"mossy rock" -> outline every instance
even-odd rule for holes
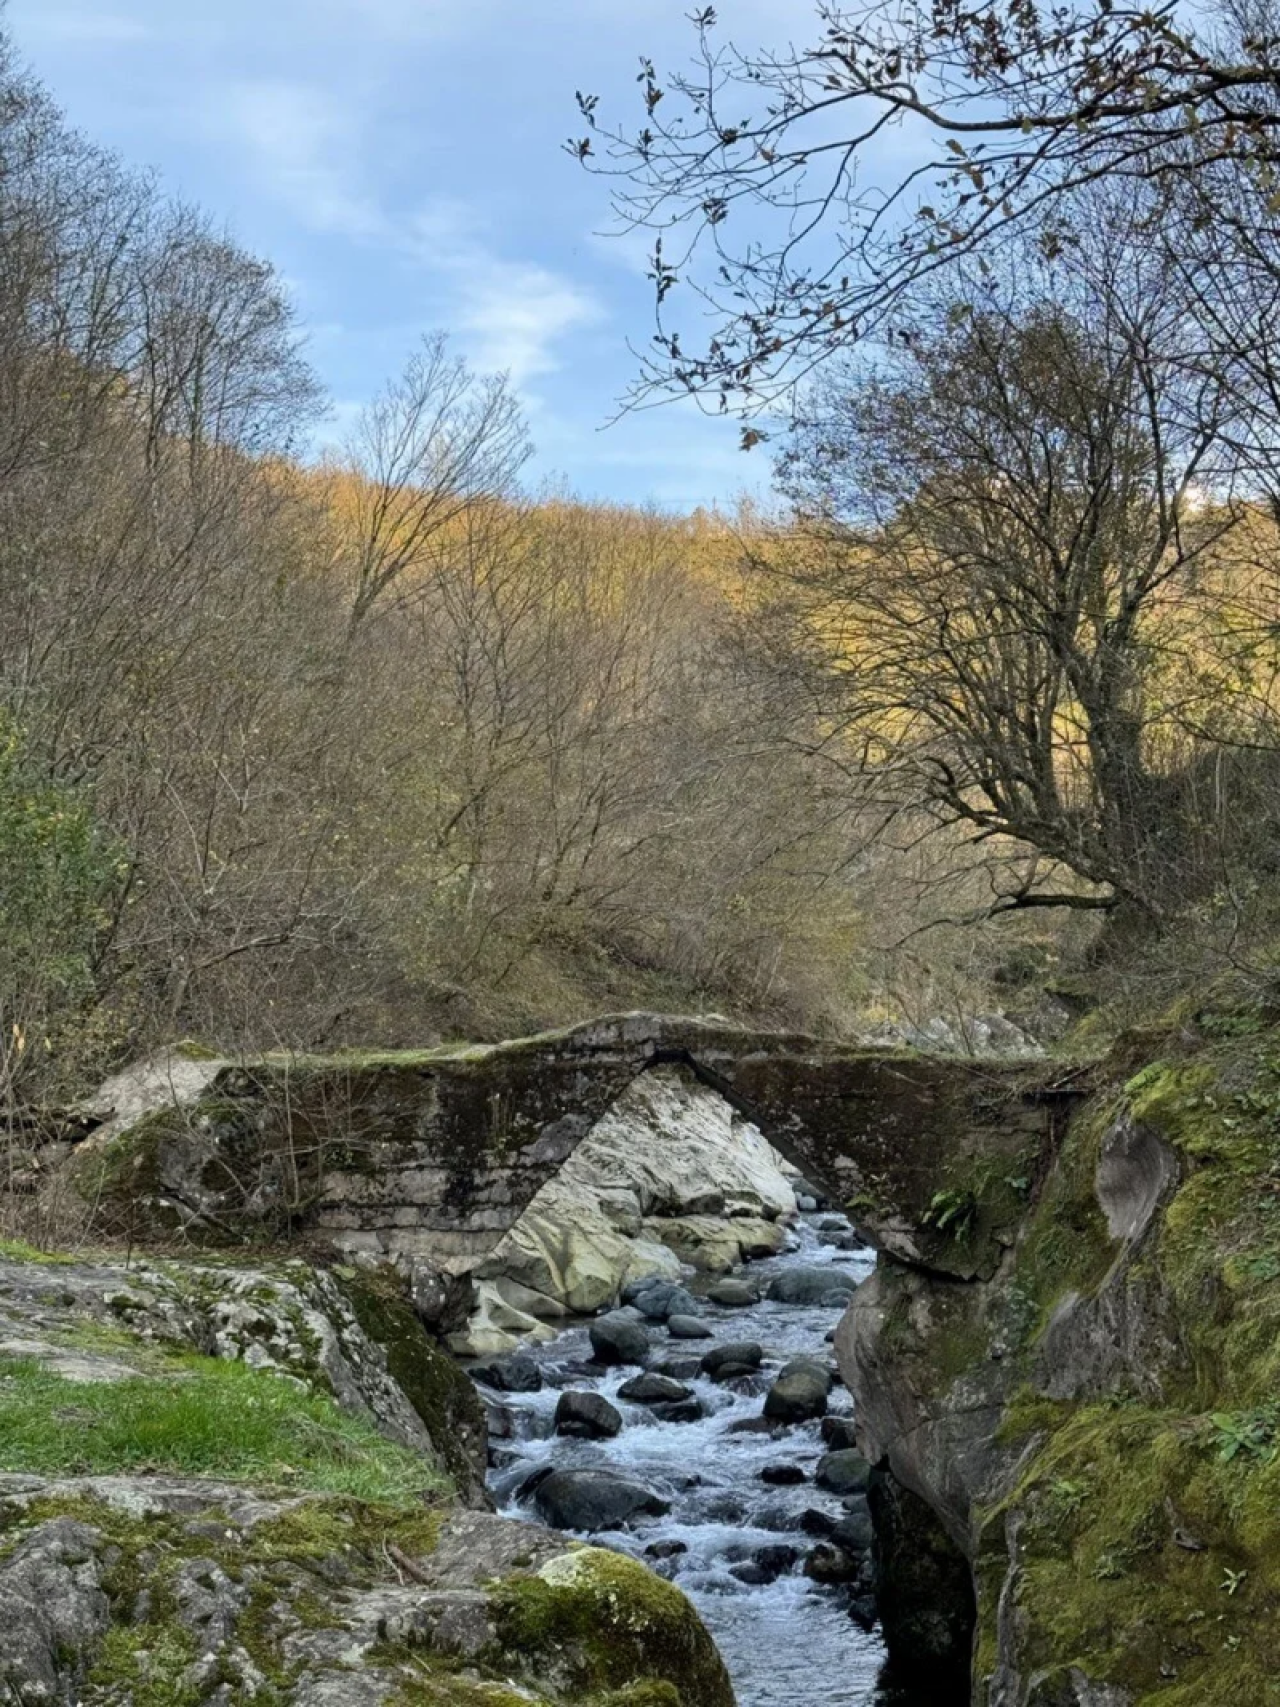
[[[1196,1018],[1121,1039],[1098,1095],[1073,1123],[1050,1180],[1027,1220],[1005,1283],[1033,1301],[1040,1322],[1009,1369],[1014,1386],[999,1435],[1022,1456],[1014,1485],[976,1517],[976,1566],[980,1614],[976,1677],[989,1678],[1000,1663],[1043,1681],[1039,1698],[1055,1702],[1073,1670],[1145,1707],[1201,1707],[1205,1702],[1280,1703],[1273,1651],[1280,1618],[1280,1172],[1280,1027],[1259,1012],[1216,1015],[1210,1002]],[[1103,1137],[1121,1119],[1157,1137],[1175,1163],[1171,1185],[1145,1233],[1128,1244],[1109,1238],[1094,1189]],[[1039,1385],[1053,1374],[1039,1355],[1040,1336],[1065,1298],[1112,1326],[1118,1340],[1105,1378],[1072,1400],[1050,1400]],[[1017,1605],[1017,1619],[999,1618],[998,1605]]]
[[[527,1670],[554,1676],[567,1701],[622,1691],[617,1707],[734,1707],[733,1691],[721,1657],[692,1605],[677,1589],[626,1556],[584,1547],[551,1561],[535,1576],[509,1578],[494,1591],[492,1602],[502,1650]]]
[[[451,1355],[431,1340],[418,1318],[396,1271],[387,1267],[374,1270],[340,1269],[338,1274],[362,1330],[387,1353],[387,1369],[419,1414],[460,1495],[469,1503],[488,1503],[484,1488],[487,1465],[487,1420],[475,1386]]]

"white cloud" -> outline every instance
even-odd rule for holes
[[[464,287],[459,326],[474,344],[474,359],[482,368],[507,371],[517,385],[560,366],[555,347],[570,334],[603,320],[603,308],[591,294],[542,266],[506,262],[487,256]]]
[[[301,84],[275,80],[236,83],[220,97],[210,116],[221,129],[229,125],[239,144],[254,157],[256,169],[309,228],[362,241],[387,237],[388,227],[374,199],[357,191],[346,164],[358,145],[358,128],[328,94]]]
[[[368,143],[354,117],[336,105],[331,95],[292,81],[257,81],[236,84],[216,109],[216,119],[254,159],[256,173],[310,230],[399,254],[433,277],[441,299],[440,312],[477,366],[488,371],[506,370],[518,386],[559,366],[556,348],[569,334],[600,322],[604,310],[591,292],[539,262],[502,257],[485,239],[483,224],[465,203],[442,197],[421,206],[410,220],[394,216],[366,184],[361,162]]]
[[[484,239],[482,225],[464,204],[440,198],[420,209],[413,223],[410,247],[418,262],[444,279],[450,300],[449,324],[456,329],[472,360],[483,370],[508,372],[517,386],[561,366],[555,347],[570,334],[600,323],[606,315],[595,295],[572,280],[540,263],[503,258]]]

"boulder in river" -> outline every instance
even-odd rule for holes
[[[714,1337],[713,1331],[705,1322],[694,1316],[684,1313],[671,1315],[667,1322],[668,1333],[672,1338],[685,1340],[710,1339]]]
[[[554,1421],[557,1434],[582,1439],[603,1439],[612,1438],[621,1433],[623,1418],[616,1408],[600,1394],[590,1391],[570,1391],[561,1392],[556,1408]]]
[[[591,1323],[589,1333],[593,1356],[599,1363],[607,1365],[647,1365],[650,1353],[650,1343],[648,1334],[643,1325],[614,1312]]]
[[[762,1571],[764,1582],[771,1582],[790,1571],[799,1558],[799,1550],[793,1546],[781,1543],[771,1543],[757,1549],[753,1556],[752,1562]]]
[[[656,1420],[673,1423],[693,1423],[701,1420],[705,1413],[699,1400],[692,1396],[684,1400],[660,1402],[649,1407],[651,1414]]]
[[[846,1253],[852,1253],[862,1248],[861,1242],[853,1232],[848,1230],[838,1233],[829,1233],[821,1235],[823,1244],[833,1249]]]
[[[590,1533],[620,1528],[638,1516],[662,1516],[670,1509],[669,1505],[644,1484],[626,1476],[602,1469],[557,1469],[539,1484],[534,1495],[534,1503],[540,1517],[551,1527]]]
[[[861,1556],[870,1552],[874,1537],[873,1525],[868,1502],[864,1496],[859,1496],[856,1502],[850,1501],[846,1515],[838,1521],[830,1537],[848,1552]]]
[[[708,1290],[706,1295],[709,1301],[725,1308],[744,1308],[751,1307],[759,1301],[759,1295],[755,1288],[743,1280],[731,1278],[725,1278],[712,1285]]]
[[[800,1466],[793,1464],[766,1465],[759,1473],[759,1479],[768,1486],[792,1486],[804,1484],[807,1479],[805,1473]]]
[[[681,1556],[688,1552],[688,1544],[682,1541],[673,1539],[654,1542],[644,1548],[644,1557],[659,1560],[666,1560]]]
[[[826,1416],[822,1421],[820,1431],[822,1439],[830,1451],[836,1451],[856,1448],[855,1422],[849,1417]]]
[[[685,1382],[696,1378],[702,1371],[701,1359],[696,1356],[671,1356],[663,1359],[652,1366],[653,1373],[667,1377],[680,1382]]]
[[[727,1342],[715,1346],[702,1357],[701,1370],[714,1378],[718,1371],[728,1365],[744,1366],[749,1370],[756,1370],[763,1361],[763,1347],[757,1342]]]
[[[646,1405],[679,1401],[692,1397],[692,1390],[680,1382],[658,1373],[647,1372],[625,1382],[618,1390],[618,1397],[624,1401]]]
[[[742,1262],[776,1255],[786,1244],[786,1229],[782,1222],[752,1215],[740,1216],[683,1215],[645,1219],[643,1229],[646,1239],[660,1241],[681,1261],[704,1273],[723,1274]]]
[[[758,1386],[757,1378],[760,1372],[756,1367],[739,1363],[726,1363],[719,1366],[709,1378],[719,1385],[731,1385],[735,1383],[749,1383],[751,1392],[757,1390]]]
[[[797,1206],[807,1213],[826,1207],[827,1201],[826,1193],[812,1181],[801,1176],[793,1177],[793,1189],[796,1194]]]
[[[810,1507],[801,1513],[797,1526],[804,1533],[825,1539],[830,1538],[837,1526],[838,1520],[825,1511]]]
[[[824,1490],[841,1495],[865,1494],[870,1479],[871,1465],[857,1450],[846,1449],[827,1453],[819,1462],[815,1475],[815,1483]]]
[[[728,1424],[725,1433],[731,1435],[744,1434],[768,1434],[775,1438],[781,1438],[781,1426],[762,1416],[736,1419]]]
[[[646,1319],[657,1322],[667,1322],[672,1315],[691,1315],[697,1310],[697,1302],[684,1286],[672,1282],[661,1281],[645,1287],[632,1299],[628,1300]]]
[[[523,1393],[538,1391],[542,1385],[542,1375],[538,1364],[528,1355],[517,1353],[510,1356],[492,1360],[472,1366],[470,1372],[472,1379],[500,1392]]]
[[[782,1370],[766,1396],[763,1413],[766,1418],[783,1423],[798,1423],[816,1419],[825,1413],[831,1384],[830,1375],[825,1365],[813,1359],[799,1358],[791,1361]]]
[[[485,1409],[485,1415],[487,1434],[490,1441],[515,1440],[517,1433],[517,1420],[515,1411],[506,1405],[487,1405]]]
[[[804,1566],[804,1574],[815,1582],[826,1584],[840,1584],[856,1581],[860,1574],[860,1561],[845,1551],[836,1541],[826,1540],[817,1543],[807,1556]]]
[[[767,1295],[770,1301],[793,1305],[810,1306],[824,1305],[830,1300],[838,1307],[848,1302],[847,1296],[856,1289],[858,1282],[849,1274],[834,1266],[815,1266],[787,1268],[771,1282]]]

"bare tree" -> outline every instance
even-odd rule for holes
[[[632,127],[602,115],[597,97],[578,94],[586,131],[569,142],[570,152],[612,181],[620,220],[656,234],[651,268],[659,321],[638,392],[689,390],[724,404],[775,399],[828,355],[880,330],[915,286],[968,255],[991,257],[1022,227],[1071,227],[1076,193],[1107,180],[1192,185],[1196,219],[1213,219],[1223,174],[1253,187],[1261,220],[1254,228],[1275,278],[1274,218],[1280,131],[1280,23],[1272,0],[1226,0],[1204,17],[1170,4],[1142,9],[1095,0],[1062,7],[1026,0],[1007,8],[896,0],[815,3],[812,39],[801,46],[746,48],[721,40],[714,6],[697,9],[694,70],[668,76],[642,59],[640,120]],[[903,167],[885,166],[885,144],[902,139]]]
[[[784,468],[805,536],[779,552],[793,638],[822,678],[884,795],[927,806],[941,822],[968,825],[975,842],[1033,850],[1036,859],[1005,860],[994,908],[1131,906],[1156,919],[1188,895],[1194,867],[1160,739],[1190,723],[1197,700],[1193,661],[1205,641],[1226,543],[1249,512],[1222,487],[1217,459],[1233,403],[1220,377],[1187,362],[1185,308],[1161,263],[1103,247],[1053,266],[1027,256],[1018,283],[975,280],[919,302],[888,363],[828,383],[797,430]]]
[[[504,376],[479,377],[449,352],[447,339],[439,334],[425,338],[398,380],[391,382],[365,411],[346,448],[345,462],[359,476],[350,493],[354,542],[353,622],[358,622],[394,586],[426,570],[430,548],[450,524],[476,504],[507,495],[530,449],[519,407]]]

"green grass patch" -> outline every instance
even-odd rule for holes
[[[308,1393],[289,1380],[236,1363],[189,1356],[176,1361],[171,1373],[109,1383],[84,1383],[62,1379],[31,1359],[0,1359],[0,1467],[7,1471],[56,1476],[157,1471],[327,1492],[403,1506],[443,1491],[438,1474],[418,1455],[383,1438],[365,1420],[343,1413],[330,1399]]]
[[[0,1260],[46,1265],[69,1264],[74,1263],[77,1259],[69,1254],[42,1250],[20,1239],[0,1237]]]

